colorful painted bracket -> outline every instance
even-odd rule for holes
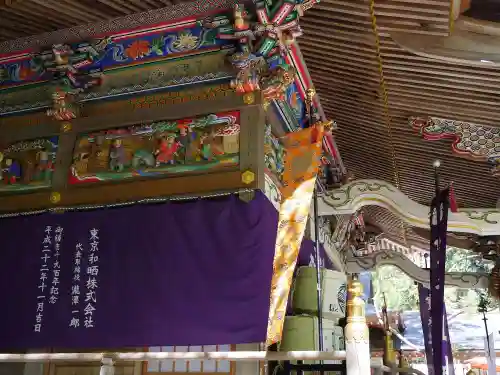
[[[409,117],[409,125],[425,139],[432,141],[446,139],[453,139],[452,149],[454,153],[462,157],[469,158],[473,160],[486,161],[491,165],[491,171],[494,176],[500,176],[500,128],[496,127],[475,124],[467,122],[431,117]]]
[[[386,208],[406,223],[412,226],[429,229],[429,207],[418,203],[412,200],[391,184],[380,180],[364,179],[366,180],[357,180],[345,185],[339,189],[333,190],[321,196],[319,202],[319,215],[351,215],[365,206],[373,205]],[[448,232],[470,233],[482,236],[489,236],[500,235],[500,209],[476,209],[462,209],[459,213],[449,213]]]
[[[357,257],[350,253],[347,258],[346,271],[351,274],[364,272],[373,270],[377,267],[384,265],[390,265],[395,266],[414,280],[419,283],[426,285],[430,284],[430,271],[421,268],[404,255],[398,252],[391,250],[382,250],[371,254]],[[462,273],[454,272],[445,274],[445,285],[468,289],[477,288],[488,288],[489,276],[487,273]]]

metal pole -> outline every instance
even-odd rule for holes
[[[434,172],[435,188],[435,192],[436,196],[439,195],[440,189],[440,181],[439,170],[441,163],[439,160],[435,160],[433,164],[434,168]]]
[[[318,350],[323,352],[323,340],[322,342],[323,334],[322,311],[322,287],[321,282],[320,255],[319,227],[318,212],[318,197],[317,188],[315,187],[313,199],[314,229],[315,227],[315,261],[317,281],[317,309],[319,342],[318,343]]]
[[[440,194],[440,179],[439,170],[441,163],[439,160],[435,160],[433,164],[434,170],[435,194],[435,200],[437,201]],[[435,211],[435,220],[438,226],[440,225],[441,221],[441,210],[438,206]],[[433,349],[433,357],[435,352],[439,353],[439,356],[443,357],[443,351],[442,346]],[[441,248],[441,239],[439,235],[436,238],[436,249],[439,251]],[[437,309],[443,309],[443,306],[435,306],[431,303],[431,317],[432,315],[432,310]],[[431,286],[430,291],[431,300],[432,302],[432,296],[435,292]],[[432,284],[432,267],[429,272],[431,277],[430,281]],[[431,264],[432,262],[432,252],[430,255]],[[441,367],[443,366],[442,359],[440,359]],[[443,329],[439,335],[443,336]],[[443,318],[443,315],[441,315],[441,322]],[[438,371],[435,367],[433,371]],[[439,267],[436,271],[439,273]],[[441,275],[437,276],[441,278]],[[435,363],[433,358],[433,364]]]
[[[483,312],[483,317],[484,325],[485,329],[486,337],[488,352],[488,356],[492,355],[491,354],[491,351],[489,337],[489,332],[487,323],[487,319],[485,310],[483,308],[482,314]]]
[[[319,225],[318,214],[318,181],[316,181],[313,197],[313,212],[315,236],[315,262],[317,281],[316,285],[317,293],[317,307],[318,329],[318,347],[319,351],[323,351],[323,333],[322,310],[322,291],[321,280],[320,257]],[[313,100],[316,93],[314,89],[311,88],[306,91],[306,109],[308,116],[309,127],[314,125],[313,114]],[[322,370],[320,374],[324,374]]]

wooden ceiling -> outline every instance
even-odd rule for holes
[[[428,59],[404,50],[392,40],[391,33],[400,32],[412,33],[416,39],[421,35],[447,36],[449,29],[450,0],[376,0],[373,10],[369,0],[323,0],[300,20],[305,33],[300,40],[300,46],[327,115],[337,121],[336,139],[346,166],[358,178],[374,178],[390,181],[411,198],[428,206],[433,194],[433,160],[442,160],[441,174],[443,183],[453,181],[459,207],[495,207],[500,194],[500,179],[491,176],[487,163],[470,161],[452,155],[451,141],[426,141],[412,131],[408,123],[408,117],[413,115],[434,116],[499,126],[500,69],[487,66],[475,67]],[[376,28],[372,22],[372,9],[376,18]]]
[[[166,7],[182,2],[182,0],[0,0],[0,41],[9,40],[43,33],[71,27],[115,18],[135,13]]]

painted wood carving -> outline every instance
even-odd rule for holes
[[[358,257],[350,253],[347,256],[346,271],[349,273],[360,273],[373,270],[377,267],[385,265],[391,265],[398,268],[418,283],[428,285],[430,280],[430,272],[418,266],[404,255],[396,251],[387,249],[370,254]],[[453,286],[461,288],[487,288],[489,281],[489,274],[478,272],[477,273],[465,272],[452,272],[445,274],[445,285],[449,286]]]
[[[354,181],[320,196],[319,205],[319,214],[323,216],[340,215],[352,215],[365,206],[374,205],[385,208],[410,225],[421,228],[429,228],[429,207],[418,203],[412,200],[394,186],[387,182],[379,180],[364,179]],[[454,232],[476,234],[480,236],[491,236],[500,235],[500,209],[493,209],[472,208],[462,209],[456,213],[449,213],[448,232]]]
[[[491,165],[491,171],[494,176],[500,176],[500,128],[475,124],[473,123],[433,117],[409,117],[409,125],[426,140],[432,141],[446,139],[453,139],[452,149],[455,154],[475,160],[486,161]]]
[[[189,64],[179,59],[201,54],[207,54],[220,51],[226,45],[233,46],[230,42],[216,39],[214,30],[205,29],[197,25],[196,19],[185,19],[170,23],[126,31],[91,40],[64,44],[54,44],[48,48],[32,51],[25,51],[9,56],[0,57],[0,114],[12,113],[17,110],[48,108],[47,115],[57,120],[69,121],[78,115],[76,102],[114,95],[164,87],[166,82],[173,85],[181,85],[206,81],[213,82],[220,78],[230,80],[226,69],[222,69],[222,73],[216,70],[194,75],[189,70]],[[111,72],[121,68],[166,61],[178,59],[181,67],[175,76],[162,74],[150,77],[143,77],[130,85],[120,86],[118,92],[109,87],[101,88],[106,72]],[[20,95],[16,95],[16,88],[21,86],[28,89],[28,99],[25,90]],[[173,67],[169,67],[169,72],[173,72]]]
[[[83,134],[78,138],[74,153],[69,183],[76,184],[103,181],[119,180],[139,177],[153,177],[175,175],[193,172],[205,172],[239,166],[239,111],[226,113],[209,115],[204,117],[184,119],[175,121],[163,121],[123,128],[114,129],[88,134]]]
[[[267,171],[280,186],[283,182],[283,178],[285,155],[285,149],[282,143],[272,132],[272,128],[270,125],[266,125],[265,138],[265,149],[264,156],[265,166]]]
[[[74,88],[84,87],[92,81],[93,75],[105,70],[115,67],[155,61],[170,56],[189,53],[200,50],[208,51],[217,50],[223,45],[228,43],[215,38],[215,31],[198,27],[195,20],[185,20],[157,27],[144,27],[128,32],[117,33],[100,39],[70,44],[57,44],[48,49],[22,55],[17,54],[15,59],[2,59],[0,67],[0,75],[3,86],[14,86],[31,82],[39,82],[53,79],[56,72],[64,74],[57,74],[57,79],[61,78]]]
[[[58,146],[58,137],[51,137],[31,140],[14,143],[0,151],[0,193],[7,192],[18,192],[50,187],[52,183],[52,179]]]
[[[226,52],[222,51],[202,55],[162,61],[152,64],[145,64],[129,69],[116,69],[105,72],[102,77],[103,83],[89,91],[80,93],[77,98],[79,102],[87,102],[102,98],[106,99],[139,93],[143,96],[145,91],[176,86],[176,92],[180,87],[184,88],[207,81],[215,83],[221,81],[229,82],[229,78],[233,76],[231,67],[226,60]],[[44,83],[29,85],[21,90],[0,90],[0,115],[6,115],[20,111],[41,109],[52,105],[51,98],[46,92],[51,89],[52,82],[44,82]]]
[[[237,77],[232,81],[232,85],[236,92],[247,95],[259,90],[266,102],[277,99],[285,100],[285,94],[288,88],[294,81],[297,75],[296,69],[291,65],[284,63],[283,57],[287,54],[296,38],[302,34],[299,24],[299,18],[318,1],[310,0],[302,2],[294,0],[279,0],[275,1],[256,1],[256,17],[253,19],[243,4],[235,4],[232,15],[219,15],[200,22],[206,30],[216,30],[216,38],[220,40],[231,40],[236,42],[237,49],[232,55],[230,60],[237,72]]]

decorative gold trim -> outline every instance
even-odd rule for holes
[[[254,93],[247,93],[243,95],[243,102],[248,105],[253,104],[255,101],[255,97]]]
[[[49,198],[51,203],[56,204],[60,202],[61,200],[61,194],[58,192],[53,192],[50,194],[50,198]]]
[[[250,184],[255,181],[255,173],[250,170],[246,170],[246,171],[242,173],[241,177],[241,181],[245,184]]]

